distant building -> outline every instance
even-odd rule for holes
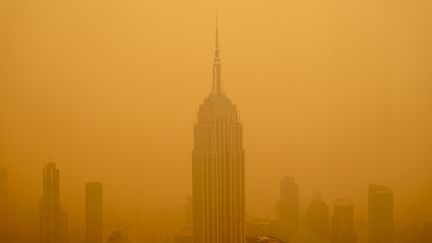
[[[182,232],[176,232],[175,236],[174,237],[174,243],[193,243],[193,238],[192,234],[193,226],[193,207],[192,196],[187,196],[186,198],[185,211],[185,217],[184,228],[180,231]]]
[[[261,236],[265,235],[274,237],[278,237],[280,236],[280,232],[279,227],[280,229],[279,221],[262,219],[250,219],[246,220],[246,236],[248,237]]]
[[[98,182],[86,183],[86,243],[103,243],[103,193],[102,184]]]
[[[55,163],[49,163],[44,166],[43,173],[43,193],[40,202],[40,233],[41,243],[68,243],[68,220],[66,211],[63,210],[61,206],[59,197],[60,193],[59,188],[59,171],[56,167]]]
[[[399,231],[399,238],[394,240],[396,241],[394,242],[403,243],[431,243],[432,241],[432,222],[428,222],[423,225],[423,227],[420,227],[416,224],[407,224],[402,227]]]
[[[384,186],[380,185],[370,185],[368,198],[369,204],[368,220],[369,224],[369,243],[390,243],[394,242],[394,230],[393,207],[393,192],[388,188]]]
[[[257,236],[253,237],[246,237],[246,243],[288,243],[285,241],[283,241],[279,239],[269,236]]]
[[[127,233],[123,232],[125,231],[118,230],[114,230],[116,231],[112,231],[108,238],[107,242],[110,243],[129,243],[129,239]]]
[[[191,233],[192,232],[193,222],[193,201],[192,196],[187,196],[186,198],[185,215],[185,225],[186,231]]]
[[[291,243],[296,243],[299,235],[300,223],[299,195],[299,190],[298,186],[295,182],[294,178],[290,177],[284,177],[280,183],[280,192],[279,211],[280,229],[281,235],[285,241],[286,239]]]
[[[323,201],[322,197],[319,193],[315,193],[313,197],[312,201],[307,209],[306,216],[306,224],[308,231],[309,231],[318,236],[325,237],[329,237],[329,206]]]
[[[7,181],[7,170],[5,169],[0,169],[0,242],[8,242],[8,193],[7,186],[8,188]]]
[[[357,239],[354,229],[353,209],[353,205],[351,201],[346,199],[340,199],[335,202],[334,208],[334,212],[332,218],[332,243],[356,243]]]
[[[401,227],[400,231],[400,235],[399,237],[398,242],[403,243],[420,242],[420,229],[417,225],[410,223],[412,224],[406,224]]]

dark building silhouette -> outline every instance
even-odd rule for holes
[[[8,242],[8,193],[7,174],[7,170],[5,169],[0,169],[0,242]]]
[[[307,209],[306,216],[306,224],[308,231],[318,236],[325,237],[329,237],[329,207],[323,200],[321,195],[317,191],[313,197],[312,201],[309,205]]]
[[[369,192],[368,197],[369,207],[368,216],[369,228],[369,243],[393,243],[394,234],[393,203],[393,192],[388,188],[384,186],[380,185],[369,185]]]
[[[213,83],[210,95],[205,99],[198,112],[198,121],[194,127],[194,146],[192,155],[193,213],[193,231],[194,243],[244,243],[245,204],[244,157],[242,127],[236,107],[224,93],[221,75],[221,61],[219,53],[218,31],[216,27],[216,47],[213,68]]]
[[[40,233],[41,243],[68,243],[68,234],[67,230],[68,226],[67,219],[67,215],[66,211],[62,209],[60,202],[59,179],[59,171],[56,167],[55,163],[48,163],[44,166],[43,173],[43,192],[40,203]]]
[[[98,182],[92,182],[86,184],[86,243],[103,243],[103,191],[102,184]]]
[[[332,243],[356,243],[357,239],[354,229],[353,209],[353,205],[351,201],[346,199],[340,199],[335,202],[333,215],[332,218]]]
[[[280,183],[280,193],[279,210],[280,230],[282,238],[292,243],[296,243],[299,237],[300,221],[299,196],[299,190],[298,186],[295,182],[294,178],[290,177],[284,177]]]

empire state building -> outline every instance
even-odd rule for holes
[[[193,231],[194,243],[244,243],[245,195],[244,171],[245,171],[242,127],[236,107],[224,93],[221,76],[221,63],[218,36],[218,31],[216,27],[216,39],[215,54],[213,66],[213,81],[210,94],[199,107],[198,120],[194,127],[194,143],[192,159],[193,205]]]

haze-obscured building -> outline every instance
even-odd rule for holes
[[[288,242],[275,238],[271,236],[256,236],[254,237],[246,237],[246,243],[288,243]]]
[[[250,219],[246,220],[246,236],[248,237],[261,236],[265,235],[279,238],[280,236],[280,229],[279,231],[280,226],[279,221],[274,220],[260,219]]]
[[[86,243],[103,243],[103,193],[102,184],[98,182],[92,182],[86,184]]]
[[[185,231],[190,233],[191,234],[192,234],[193,220],[193,201],[192,196],[188,196],[186,197],[185,214]]]
[[[393,204],[393,192],[387,187],[380,185],[369,185],[368,201],[369,203],[368,217],[369,229],[369,243],[394,243],[394,227]]]
[[[399,230],[397,240],[395,236],[395,242],[402,243],[428,243],[432,242],[432,224],[431,222],[427,222],[421,226],[414,224],[406,224]]]
[[[329,220],[330,222],[329,213],[329,206],[323,200],[321,195],[317,192],[313,195],[312,201],[307,208],[306,217],[306,225],[308,232],[316,235],[322,237],[329,237]]]
[[[60,202],[59,171],[56,167],[55,163],[48,163],[44,165],[43,174],[43,193],[40,202],[40,235],[41,243],[68,243],[68,221],[67,212],[62,209]]]
[[[280,183],[280,194],[279,209],[280,231],[281,235],[283,239],[288,241],[291,243],[296,243],[298,239],[299,235],[300,227],[300,220],[299,197],[299,190],[298,186],[295,182],[295,179],[291,177],[284,177]]]
[[[333,212],[332,221],[332,231],[331,229],[332,234],[331,238],[333,243],[356,243],[357,239],[354,229],[353,205],[351,200],[345,199],[338,199],[335,203]]]

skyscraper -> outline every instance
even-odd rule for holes
[[[369,216],[368,220],[369,224],[369,243],[393,243],[393,229],[394,225],[393,218],[393,192],[388,188],[384,186],[380,185],[369,185],[369,193],[368,197],[369,205],[369,210],[368,212]]]
[[[299,198],[299,190],[298,186],[295,182],[294,178],[290,177],[284,177],[280,183],[280,191],[279,212],[280,228],[282,237],[290,243],[294,243],[298,240],[300,221]]]
[[[312,201],[309,205],[306,215],[306,221],[308,230],[314,234],[323,237],[327,237],[329,229],[329,208],[327,204],[323,200],[320,194],[316,192],[313,197]]]
[[[41,211],[40,216],[40,231],[41,243],[67,243],[67,213],[61,207],[60,201],[59,180],[59,171],[56,167],[55,163],[48,163],[44,166],[43,173],[43,192],[40,203],[40,207]]]
[[[194,127],[194,144],[192,156],[193,192],[193,231],[194,243],[244,243],[245,204],[244,157],[242,134],[242,127],[236,107],[224,93],[221,76],[221,63],[218,36],[218,31],[216,27],[216,44],[213,68],[213,84],[210,94],[200,106],[198,113],[198,121]]]
[[[356,236],[354,230],[353,209],[353,205],[351,200],[345,199],[339,199],[335,202],[333,215],[332,220],[332,243],[354,243],[357,241]]]
[[[87,243],[103,243],[103,199],[102,184],[98,182],[92,182],[86,184],[86,237]]]
[[[0,242],[7,242],[8,240],[8,205],[7,174],[7,170],[5,169],[0,169]]]

